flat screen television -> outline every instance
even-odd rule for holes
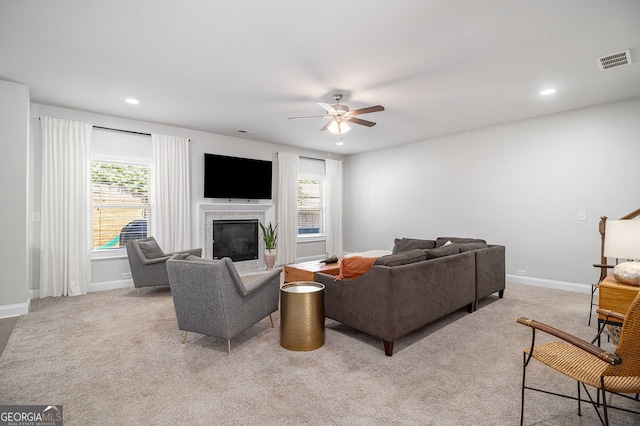
[[[272,199],[272,162],[268,161],[204,153],[204,198],[246,199]]]

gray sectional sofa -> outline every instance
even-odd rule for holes
[[[394,341],[403,336],[464,307],[470,312],[476,309],[478,301],[496,291],[502,299],[505,287],[505,246],[489,245],[483,240],[453,237],[440,237],[435,240],[424,240],[404,238],[395,240],[392,254],[378,258],[374,266],[358,278],[337,280],[331,275],[316,273],[316,281],[325,285],[325,316],[353,328],[383,340],[386,356],[392,356]]]

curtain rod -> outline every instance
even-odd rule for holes
[[[301,155],[299,155],[299,158],[309,159],[310,160],[323,161],[326,159],[322,158],[317,158]]]
[[[119,132],[133,134],[149,136],[152,134],[148,133],[141,132],[126,130],[99,126],[95,126],[94,124],[93,128],[104,130],[114,131]]]
[[[132,134],[142,135],[152,137],[151,133],[140,132],[128,130],[119,129],[100,126],[92,125],[93,128],[103,130],[113,131]],[[190,141],[192,140],[188,139],[190,143]],[[40,120],[40,117],[37,118]]]

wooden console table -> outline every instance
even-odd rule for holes
[[[623,284],[616,281],[612,274],[608,274],[606,278],[600,282],[599,295],[599,308],[618,312],[622,314],[626,314],[632,302],[640,291],[640,287],[631,285]],[[604,319],[601,314],[599,316],[599,322]]]
[[[339,262],[327,264],[321,261],[310,261],[295,264],[285,265],[284,270],[284,281],[288,283],[290,282],[307,281],[315,281],[315,276],[316,272],[320,272],[334,276],[339,274]]]

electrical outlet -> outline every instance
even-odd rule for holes
[[[131,279],[132,277],[131,273],[129,272],[127,273],[122,273],[122,279]]]
[[[526,270],[519,269],[516,271],[517,275],[524,276],[528,275]]]
[[[586,221],[587,219],[587,215],[586,211],[579,211],[578,214],[578,220],[581,221]]]

